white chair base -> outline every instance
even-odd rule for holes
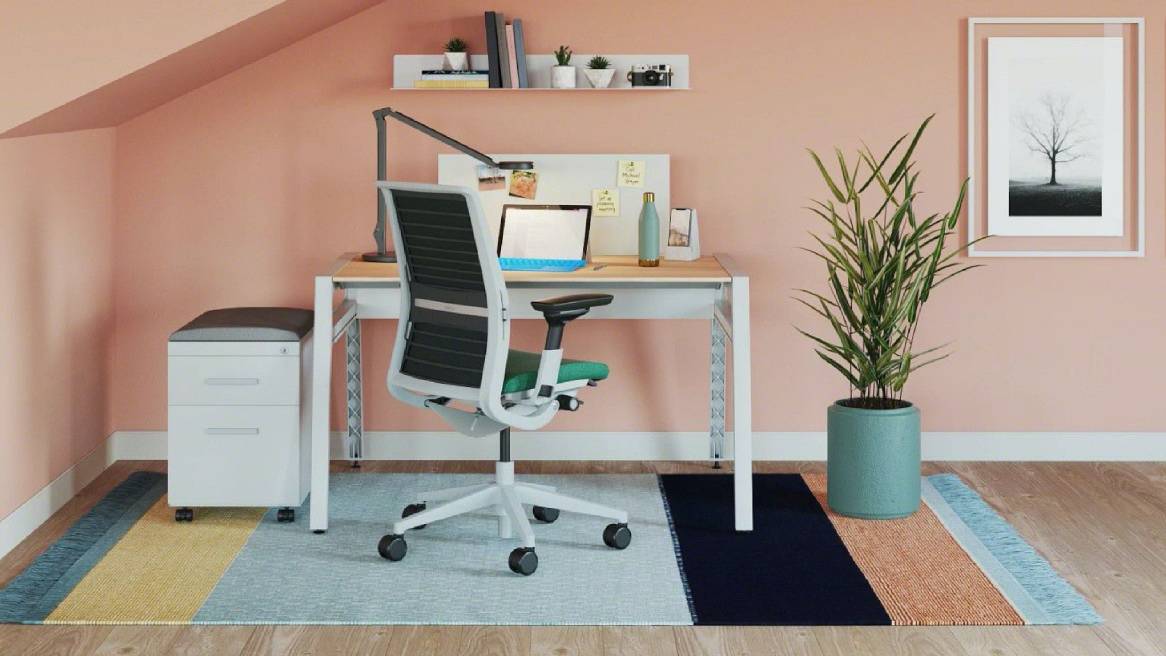
[[[497,462],[496,467],[496,479],[494,483],[474,485],[428,492],[418,495],[417,501],[427,505],[441,503],[393,522],[391,533],[403,536],[406,531],[423,525],[488,508],[499,517],[499,537],[512,538],[516,530],[523,547],[534,549],[535,538],[531,523],[524,506],[533,506],[611,519],[618,524],[628,524],[627,512],[558,493],[553,486],[515,482],[513,462]]]

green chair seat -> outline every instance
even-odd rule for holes
[[[502,393],[507,394],[530,390],[535,386],[541,354],[511,349],[508,356]],[[608,377],[610,368],[604,363],[594,361],[563,359],[559,370],[558,383],[580,380],[602,380]]]

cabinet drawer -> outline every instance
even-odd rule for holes
[[[168,489],[170,505],[211,506],[298,506],[302,500],[300,468],[301,440],[298,408],[289,406],[170,406],[168,425]]]
[[[298,357],[170,356],[169,360],[169,403],[181,405],[294,405],[299,403],[300,383],[300,362]]]

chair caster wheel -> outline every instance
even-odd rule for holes
[[[381,556],[386,559],[394,562],[402,560],[405,556],[407,552],[407,544],[403,535],[387,534],[380,539],[378,546],[378,551]]]
[[[552,523],[556,521],[560,514],[560,510],[553,508],[548,508],[540,506],[533,506],[532,509],[533,516],[540,521],[544,523]]]
[[[286,506],[285,508],[280,508],[277,512],[277,522],[282,523],[290,523],[295,521],[295,510]]]
[[[626,548],[630,543],[632,535],[627,523],[614,523],[608,525],[603,532],[603,541],[609,547],[622,550]]]
[[[406,506],[403,510],[401,515],[402,519],[406,518],[412,515],[426,510],[427,506],[425,503],[414,503]],[[422,524],[413,528],[417,529],[424,529],[428,524]]]
[[[533,547],[521,547],[513,550],[509,557],[509,566],[512,571],[527,577],[536,571],[538,564],[538,558]]]
[[[175,522],[192,522],[194,517],[194,513],[193,509],[185,507],[175,509]]]

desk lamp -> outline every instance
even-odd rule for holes
[[[530,170],[534,168],[533,161],[507,161],[497,162],[488,156],[406,115],[387,107],[373,111],[377,132],[377,181],[387,181],[387,131],[385,117],[391,117],[493,168],[505,170]],[[378,251],[363,254],[363,260],[374,262],[396,262],[395,252],[386,250],[386,207],[378,188],[377,193],[377,222],[373,234]]]

